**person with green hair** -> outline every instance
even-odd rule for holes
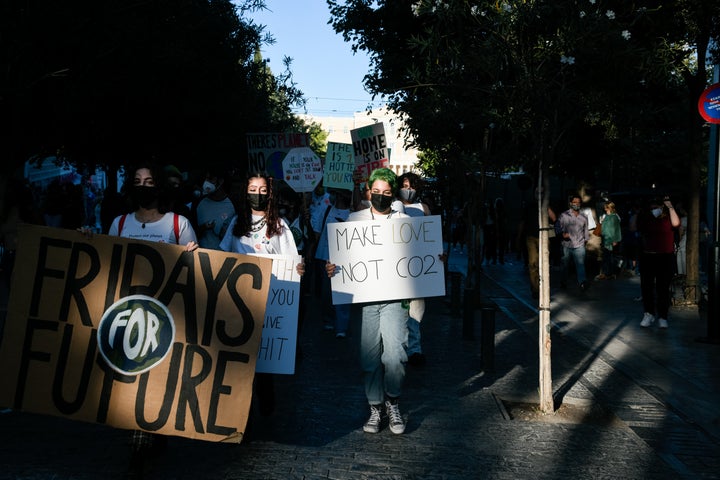
[[[360,346],[360,362],[363,373],[365,390],[370,409],[370,415],[362,430],[368,433],[376,433],[380,431],[384,408],[388,417],[390,430],[395,434],[402,434],[405,429],[405,421],[400,412],[398,402],[404,381],[407,356],[404,346],[407,342],[408,334],[407,326],[408,310],[404,308],[401,300],[370,302],[362,305],[362,316]],[[393,210],[392,206],[398,187],[397,177],[391,169],[381,168],[373,171],[367,181],[371,196],[371,207],[350,213],[347,222],[357,221],[380,220],[408,217],[407,214]],[[328,262],[326,268],[327,276],[332,277],[336,271],[336,265]]]

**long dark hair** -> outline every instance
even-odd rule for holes
[[[247,199],[247,190],[250,180],[254,178],[261,178],[266,179],[268,195],[268,203],[265,210],[265,218],[267,225],[267,237],[270,238],[279,235],[283,232],[283,226],[279,217],[276,198],[275,198],[273,185],[274,181],[273,177],[263,173],[258,172],[248,174],[240,190],[239,194],[240,205],[238,209],[237,219],[232,234],[238,237],[249,236],[251,232],[252,222],[252,214],[251,207]]]

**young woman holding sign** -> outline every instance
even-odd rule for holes
[[[198,248],[196,235],[187,217],[164,210],[162,203],[165,183],[162,178],[163,169],[151,163],[142,163],[132,170],[132,176],[128,180],[132,186],[128,191],[133,210],[132,213],[120,215],[114,219],[107,235],[184,245],[187,251],[192,251]],[[131,455],[129,478],[141,478],[150,455],[164,449],[168,437],[140,430],[134,430],[131,439]]]
[[[376,433],[380,431],[382,415],[384,406],[389,419],[389,429],[396,434],[402,434],[405,429],[405,421],[400,412],[398,402],[404,381],[407,356],[404,346],[407,341],[408,333],[407,329],[408,311],[401,300],[363,304],[360,346],[360,361],[364,377],[365,391],[371,414],[362,429],[368,433]],[[371,197],[371,207],[351,213],[347,221],[381,220],[408,217],[405,213],[395,211],[391,208],[398,187],[397,176],[387,168],[373,170],[368,180]],[[336,265],[329,262],[325,266],[329,278],[335,275]]]
[[[280,217],[271,177],[261,173],[251,173],[245,183],[246,194],[237,214],[230,223],[226,233],[220,244],[220,249],[224,251],[246,254],[272,254],[297,256],[298,252],[292,232],[286,222]],[[264,415],[271,415],[275,406],[274,384],[272,374],[258,372],[255,376],[255,387],[260,413]],[[305,269],[304,262],[296,266],[298,274],[303,276]]]

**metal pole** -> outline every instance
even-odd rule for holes
[[[461,292],[460,288],[461,286],[462,275],[457,272],[450,272],[451,280],[451,312],[453,316],[459,316],[460,312]]]
[[[463,309],[463,320],[462,324],[463,338],[465,340],[474,340],[474,296],[474,290],[470,288],[464,288]]]
[[[720,344],[720,309],[718,305],[720,294],[720,139],[719,124],[712,124],[710,135],[710,152],[708,166],[708,197],[714,200],[708,203],[707,220],[712,223],[709,227],[712,233],[712,240],[708,248],[708,288],[707,337],[697,340],[706,343]],[[717,84],[720,75],[720,66],[716,65],[714,69],[714,80]]]

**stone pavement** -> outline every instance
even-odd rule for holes
[[[595,421],[592,417],[564,422],[552,415],[536,421],[513,418],[508,407],[513,402],[537,402],[538,374],[537,309],[529,294],[523,265],[510,263],[484,266],[476,303],[494,304],[495,335],[493,369],[483,368],[480,331],[484,312],[478,309],[463,315],[452,303],[453,293],[429,300],[423,327],[423,343],[428,362],[424,367],[409,367],[401,408],[409,423],[405,435],[394,435],[385,427],[377,436],[361,432],[367,411],[357,359],[358,319],[354,314],[349,338],[339,340],[322,328],[317,302],[309,302],[307,319],[301,334],[302,359],[294,376],[276,376],[277,409],[270,418],[253,414],[250,437],[240,445],[215,444],[172,437],[166,453],[155,460],[147,479],[448,479],[633,479],[720,478],[720,346],[695,341],[706,334],[706,322],[694,308],[672,308],[669,330],[640,329],[639,281],[636,277],[595,283],[588,292],[552,290],[552,360],[553,389],[559,405],[599,406],[611,413],[612,421]],[[0,479],[122,479],[128,458],[127,432],[53,417],[8,411],[0,414]],[[474,340],[462,335],[471,320]],[[450,254],[453,262],[462,262],[464,257]]]

